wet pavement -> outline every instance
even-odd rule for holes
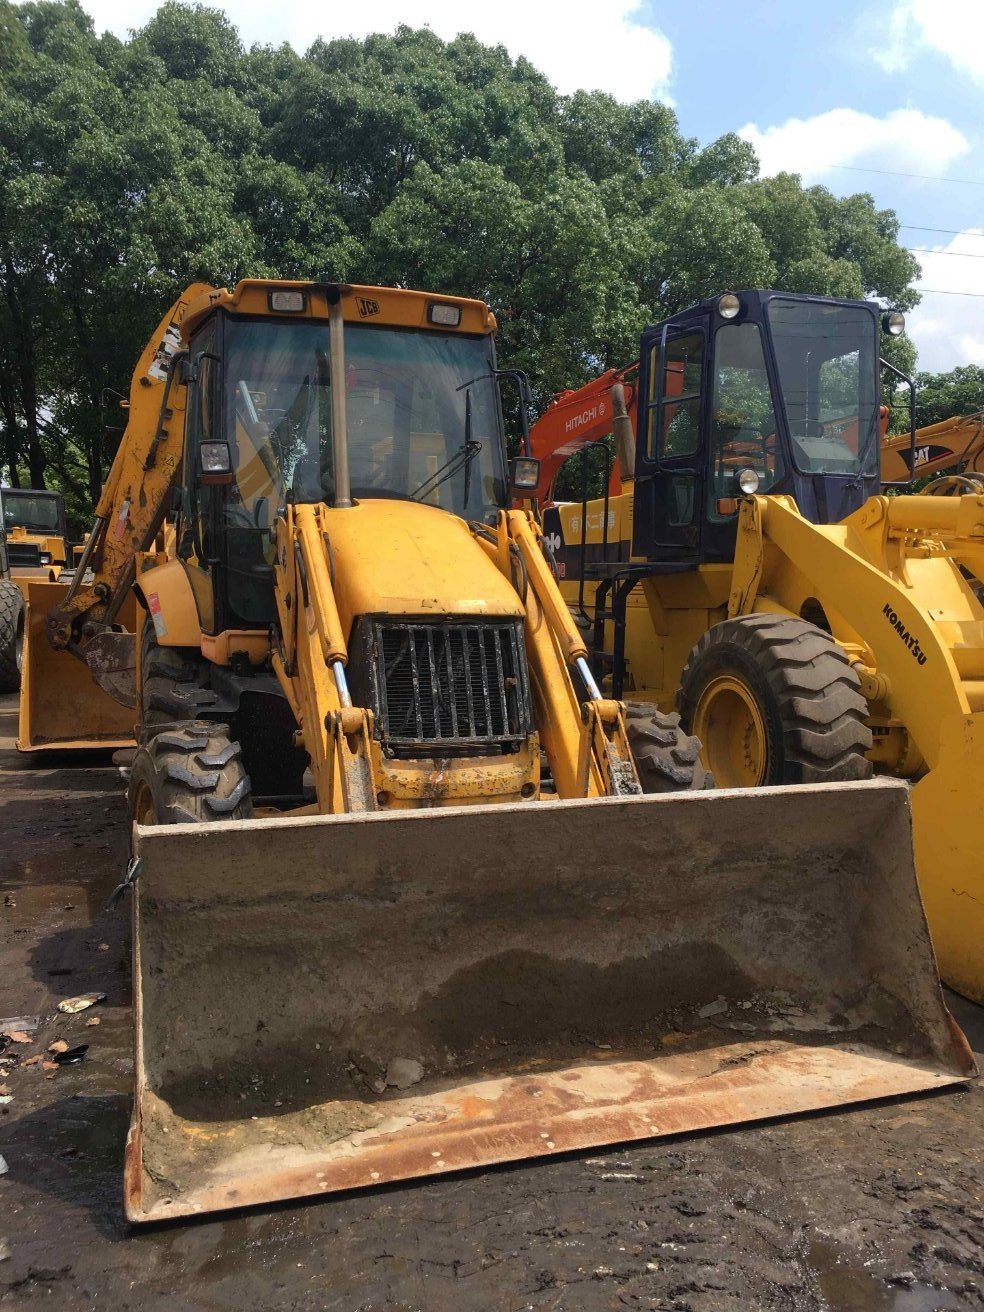
[[[121,1216],[121,1166],[129,1113],[130,1051],[128,918],[126,908],[106,912],[106,900],[126,864],[121,774],[107,759],[63,758],[34,765],[15,753],[16,699],[0,699],[0,1016],[40,1021],[29,1040],[0,1052],[0,1151],[9,1169],[0,1179],[0,1307],[213,1312],[486,1310],[643,1308],[672,1312],[750,1312],[761,1309],[843,1312],[926,1312],[984,1308],[984,1088],[981,1084],[858,1109],[508,1167],[163,1228],[130,1230]],[[984,1055],[984,1011],[952,997],[950,1002],[978,1054]],[[55,1041],[90,1045],[81,1064],[49,1068],[37,1061]],[[106,993],[105,1001],[74,1016],[58,1013],[58,1000],[90,992]]]

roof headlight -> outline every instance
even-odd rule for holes
[[[432,302],[428,307],[427,318],[432,324],[450,327],[459,327],[461,320],[461,306]]]
[[[885,313],[882,318],[883,329],[892,336],[898,336],[905,330],[905,315],[900,311],[896,310],[892,310]]]
[[[741,308],[741,302],[739,297],[734,293],[730,292],[726,292],[719,297],[717,303],[717,310],[720,316],[726,320],[732,320],[736,318],[740,312]]]
[[[271,311],[283,313],[300,313],[305,310],[306,298],[303,292],[295,290],[277,290],[269,292],[269,307]]]

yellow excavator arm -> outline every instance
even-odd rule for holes
[[[181,353],[180,325],[189,303],[213,289],[199,282],[188,287],[164,315],[140,357],[132,376],[126,428],[96,507],[94,523],[67,594],[48,614],[46,624],[49,641],[56,650],[68,650],[86,660],[95,675],[133,668],[133,634],[125,635],[121,662],[119,644],[112,642],[111,627],[131,593],[137,553],[148,550],[163,526],[171,490],[180,478],[186,389],[175,368]],[[102,653],[91,645],[109,635],[110,647]]]

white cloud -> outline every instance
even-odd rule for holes
[[[897,0],[886,27],[887,37],[885,44],[871,51],[873,57],[887,72],[899,72],[908,69],[915,55],[927,48],[947,58],[956,69],[978,80],[984,80],[984,64],[980,55],[984,47],[984,3],[980,0]]]
[[[836,171],[837,166],[867,163],[874,167],[935,175],[945,174],[952,161],[971,148],[966,136],[946,120],[915,109],[898,109],[879,117],[848,108],[836,108],[807,119],[791,118],[784,123],[760,129],[756,124],[748,124],[738,133],[756,149],[764,177],[785,171],[801,174],[806,182],[814,182]]]
[[[284,0],[273,6],[266,0],[218,0],[246,44],[288,42],[303,52],[318,36],[327,39],[393,31],[399,23],[429,28],[446,40],[465,30],[486,44],[504,44],[513,57],[526,56],[564,94],[580,89],[605,91],[624,102],[656,96],[666,101],[672,64],[672,45],[661,32],[645,24],[640,14],[641,0],[608,0],[602,10],[585,0],[571,0],[561,8],[544,0],[507,0],[466,8],[456,0],[376,0],[372,5],[311,4],[309,0]],[[129,29],[142,27],[158,7],[150,0],[82,0],[99,32],[109,29],[123,38]]]
[[[918,250],[916,256],[922,266],[922,275],[914,287],[948,293],[971,293],[975,295],[925,295],[920,305],[907,313],[907,325],[918,351],[918,368],[934,372],[949,370],[957,365],[972,364],[984,365],[984,258],[965,258],[984,256],[984,229],[978,227],[965,230],[952,238],[948,245]]]

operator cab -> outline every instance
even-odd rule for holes
[[[276,522],[288,502],[347,506],[364,499],[414,500],[471,521],[491,523],[510,500],[500,388],[504,374],[496,368],[492,315],[481,302],[391,289],[339,288],[343,315],[330,324],[329,286],[245,280],[233,293],[217,293],[186,327],[188,398],[183,499],[178,522],[178,556],[185,560],[206,632],[265,626],[276,620],[273,580]],[[347,452],[346,489],[339,497],[334,427],[338,413],[332,337],[344,329],[344,447]]]
[[[2,488],[0,492],[0,529],[7,533],[16,528],[21,528],[29,533],[67,536],[64,502],[60,494],[48,491],[28,489]]]
[[[52,565],[64,565],[67,534],[64,500],[60,493],[31,489],[0,488],[0,538],[6,539],[5,555],[11,568],[45,568]]]
[[[791,495],[803,516],[815,523],[837,522],[879,491],[880,398],[879,337],[882,308],[870,302],[832,300],[770,291],[742,291],[706,300],[646,331],[642,339],[638,400],[633,555],[653,561],[728,561],[733,557],[741,495],[752,492]],[[893,319],[893,331],[901,331],[901,316]]]

